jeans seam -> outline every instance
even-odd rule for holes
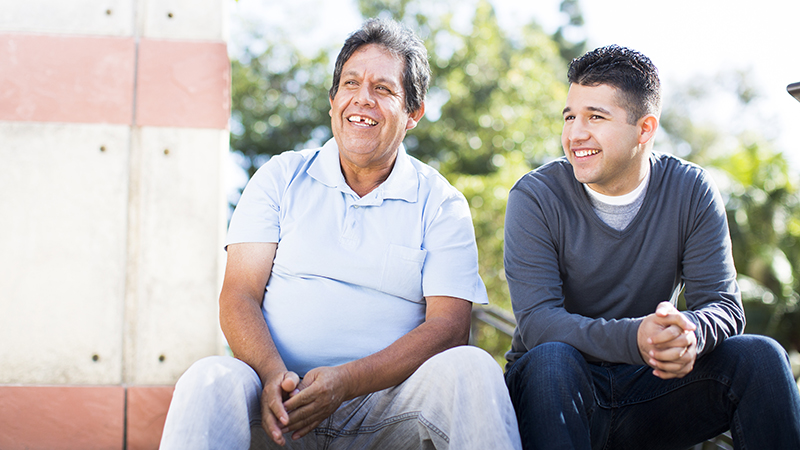
[[[450,440],[449,441],[449,436],[431,422],[429,421],[420,413],[418,418],[421,423],[434,433],[439,436],[449,444]]]
[[[683,380],[659,391],[649,393],[645,396],[640,396],[636,398],[628,399],[625,402],[615,403],[612,391],[612,401],[610,405],[611,408],[616,408],[649,401],[668,394],[689,385],[697,382],[710,381],[718,382],[725,386],[730,390],[731,386],[731,381],[726,377],[717,376],[709,374],[702,377],[699,377],[687,380]]]
[[[604,450],[609,450],[613,448],[612,444],[610,428],[615,422],[617,413],[616,408],[610,408],[609,429],[605,430],[605,441],[603,447]],[[611,397],[610,405],[614,405],[616,402],[616,395],[615,380],[613,372],[610,368],[606,367],[606,371],[609,385],[609,390]],[[600,404],[598,400],[598,405]]]
[[[418,419],[427,425],[426,421],[422,417],[420,411],[408,412],[400,415],[394,416],[379,423],[371,426],[361,426],[353,430],[338,430],[329,426],[327,427],[317,427],[316,432],[318,434],[327,436],[333,438],[344,436],[350,436],[362,434],[368,434],[373,433],[390,426],[407,420]]]
[[[731,434],[738,446],[742,450],[747,450],[747,446],[744,439],[743,434],[743,430],[739,420],[738,410],[733,413],[733,426],[731,426]]]

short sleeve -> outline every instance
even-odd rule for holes
[[[284,165],[279,157],[273,157],[256,172],[246,186],[234,211],[230,222],[225,246],[237,243],[266,242],[278,242],[280,234],[280,200],[285,187]]]
[[[441,203],[427,229],[423,241],[423,247],[427,254],[423,268],[423,296],[449,296],[459,298],[480,304],[488,304],[488,298],[485,287],[479,275],[477,246],[469,207],[464,197],[456,192]]]

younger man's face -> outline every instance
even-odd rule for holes
[[[629,124],[627,111],[620,104],[617,88],[607,85],[586,86],[572,83],[570,87],[563,113],[564,123],[562,131],[562,144],[565,155],[573,167],[576,179],[602,194],[614,196],[622,195],[633,191],[643,179],[649,155],[641,141],[642,130],[641,123]]]

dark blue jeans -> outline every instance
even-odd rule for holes
[[[542,344],[529,351],[508,369],[506,380],[519,423],[523,449],[649,449],[684,449],[731,429],[736,449],[800,449],[800,394],[793,378],[786,351],[773,340],[764,336],[746,335],[730,338],[696,362],[694,370],[682,379],[663,380],[652,375],[650,367],[619,364],[589,364],[575,348],[563,343]]]

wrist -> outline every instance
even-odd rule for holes
[[[651,348],[647,341],[649,336],[646,329],[646,319],[639,319],[638,322],[636,332],[636,349],[642,364],[647,365],[650,358],[649,352]]]
[[[262,370],[256,370],[257,374],[258,374],[262,384],[262,388],[266,387],[269,383],[275,383],[280,384],[284,376],[288,371],[284,365],[283,367],[272,367],[268,369]]]
[[[350,400],[364,394],[360,391],[365,385],[365,383],[359,383],[357,375],[359,372],[357,367],[355,367],[358,361],[352,361],[354,362],[347,363],[337,367],[338,372],[338,377],[341,389],[344,396],[343,400]]]

